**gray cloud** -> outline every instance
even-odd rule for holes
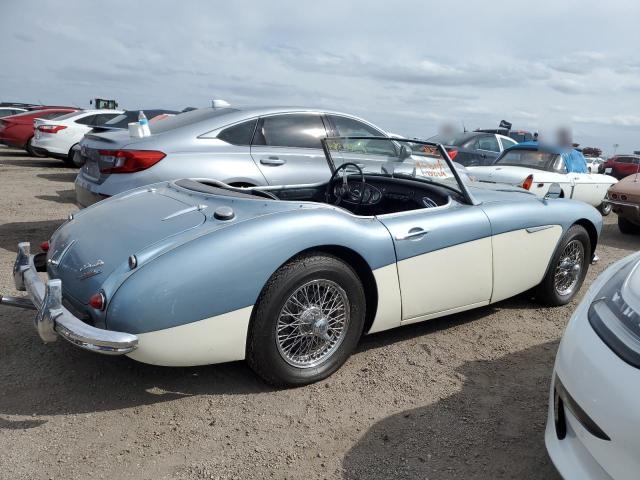
[[[634,0],[538,1],[534,7],[505,0],[496,0],[490,9],[480,2],[404,0],[393,7],[364,1],[307,3],[289,0],[267,3],[248,0],[229,2],[146,0],[135,2],[116,0],[101,5],[80,0],[22,0],[18,2],[0,2],[0,64],[7,67],[0,73],[3,100],[84,104],[97,95],[119,99],[120,105],[177,108],[208,105],[212,97],[223,98],[235,104],[293,104],[332,108],[359,114],[391,131],[412,136],[431,136],[443,120],[465,125],[469,128],[494,126],[504,117],[517,127],[542,131],[558,124],[573,125],[581,143],[599,144],[605,148],[619,142],[626,150],[639,149],[637,111],[640,101],[639,64],[636,51],[640,36],[636,21],[640,16],[640,4]]]

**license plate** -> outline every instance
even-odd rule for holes
[[[100,177],[100,173],[99,166],[97,162],[90,161],[86,163],[85,164],[84,169],[86,176],[92,179],[96,180]]]

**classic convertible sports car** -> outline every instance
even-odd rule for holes
[[[469,174],[484,182],[497,182],[520,186],[542,197],[546,195],[551,185],[558,184],[562,190],[561,197],[580,200],[598,208],[604,216],[611,212],[611,206],[604,201],[607,191],[611,185],[617,182],[616,178],[608,175],[593,173],[588,173],[587,164],[584,156],[575,149],[568,149],[532,142],[518,144],[504,151],[493,165],[481,167],[468,167]]]
[[[558,306],[571,300],[581,286],[597,244],[603,220],[595,209],[581,202],[552,198],[561,194],[557,185],[542,199],[522,189],[509,186],[463,183],[442,145],[412,141],[416,154],[401,139],[341,136],[321,141],[331,174],[325,182],[303,185],[239,188],[215,180],[191,179],[164,182],[125,192],[78,212],[59,228],[44,247],[46,254],[31,255],[28,242],[20,244],[14,270],[16,288],[28,291],[28,298],[2,297],[2,303],[37,308],[36,325],[42,340],[49,342],[61,336],[83,349],[106,354],[124,354],[142,362],[170,366],[200,365],[245,359],[264,380],[279,385],[300,385],[323,379],[338,369],[352,353],[363,333],[377,332],[493,303],[534,288],[539,302]],[[393,150],[399,158],[415,155],[410,171],[399,171],[400,160],[381,164],[376,173],[361,170],[358,157],[389,155]],[[45,283],[36,272],[46,268],[49,278]]]

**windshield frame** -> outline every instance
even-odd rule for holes
[[[459,192],[465,199],[468,204],[473,205],[478,205],[481,203],[475,199],[460,176],[446,150],[442,144],[415,139],[409,139],[401,137],[367,136],[331,136],[320,139],[325,157],[332,174],[336,171],[337,167],[331,153],[328,143],[329,141],[352,140],[382,140],[392,142],[399,144],[403,143],[412,144],[424,145],[432,147],[436,147],[438,151],[450,170],[459,188]],[[413,176],[413,180],[429,184],[434,184],[445,187],[447,186],[438,182],[417,176]],[[375,174],[392,178],[394,177],[393,173],[389,174],[382,173]],[[406,178],[405,174],[395,178]]]

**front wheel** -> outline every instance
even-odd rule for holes
[[[569,303],[580,289],[586,275],[590,261],[592,250],[589,236],[583,226],[573,225],[562,237],[549,265],[548,270],[543,280],[536,289],[536,296],[539,301],[549,306],[559,306]]]
[[[257,302],[247,344],[247,360],[252,369],[268,383],[278,386],[297,386],[312,383],[325,378],[333,373],[348,359],[358,342],[363,330],[365,315],[365,294],[358,276],[350,266],[334,256],[322,253],[314,253],[297,257],[279,269],[267,283]]]
[[[611,204],[607,202],[603,202],[598,206],[598,210],[599,210],[602,216],[607,216],[611,213],[612,209],[612,205]]]

